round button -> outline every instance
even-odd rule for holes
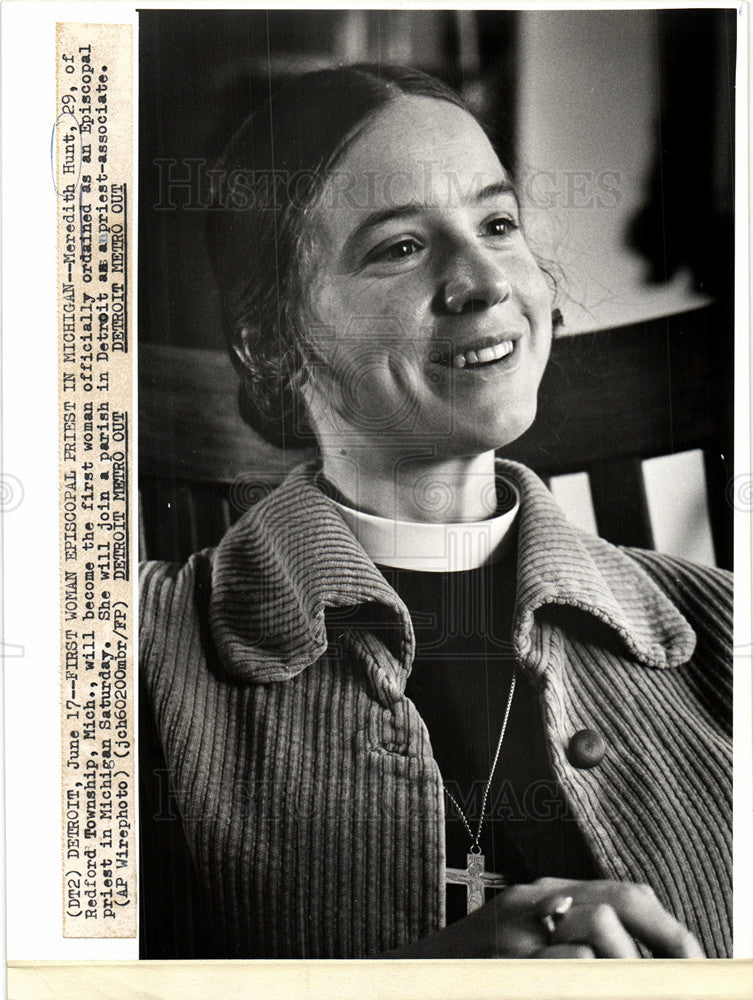
[[[572,765],[580,769],[588,769],[600,764],[608,748],[604,739],[597,731],[589,729],[583,729],[573,735],[570,741],[568,751],[568,757]]]

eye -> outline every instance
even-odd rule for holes
[[[484,225],[485,235],[504,238],[512,236],[515,232],[519,230],[519,224],[513,219],[506,216],[499,216],[488,220]]]
[[[410,239],[405,239],[388,247],[384,255],[390,259],[401,259],[417,252],[420,248],[419,244],[414,240]]]
[[[423,244],[413,237],[406,237],[380,244],[367,255],[367,263],[376,262],[388,262],[401,261],[414,255],[424,249]]]

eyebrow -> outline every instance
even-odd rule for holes
[[[514,185],[508,178],[500,181],[489,184],[476,193],[473,199],[475,204],[496,196],[510,194],[514,196],[517,201],[517,193]]]
[[[361,221],[348,238],[347,243],[351,244],[367,231],[376,227],[385,222],[397,220],[418,214],[428,206],[424,203],[418,202],[411,202],[403,205],[377,210],[369,214]],[[510,180],[506,179],[486,185],[469,198],[463,200],[471,204],[478,204],[482,202],[501,195],[511,195],[518,199],[515,187]]]

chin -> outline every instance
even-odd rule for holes
[[[532,425],[535,419],[537,410],[535,399],[529,407],[516,409],[514,413],[496,414],[484,422],[481,418],[473,428],[468,428],[469,433],[477,440],[477,452],[499,449],[511,444],[523,435]]]
[[[533,425],[535,414],[530,420],[519,422],[521,423],[513,428],[506,428],[504,433],[501,433],[496,439],[493,446],[496,449],[504,448],[519,439]]]
[[[531,425],[532,421],[522,423],[516,428],[506,428],[503,432],[493,433],[491,428],[485,429],[484,434],[480,433],[478,427],[466,434],[459,434],[455,436],[443,457],[470,457],[501,449],[512,443],[522,436]]]

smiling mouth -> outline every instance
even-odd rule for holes
[[[476,349],[468,349],[459,351],[452,355],[447,354],[437,359],[437,362],[446,366],[462,369],[471,369],[491,366],[497,363],[514,351],[515,343],[511,338],[495,344]]]

